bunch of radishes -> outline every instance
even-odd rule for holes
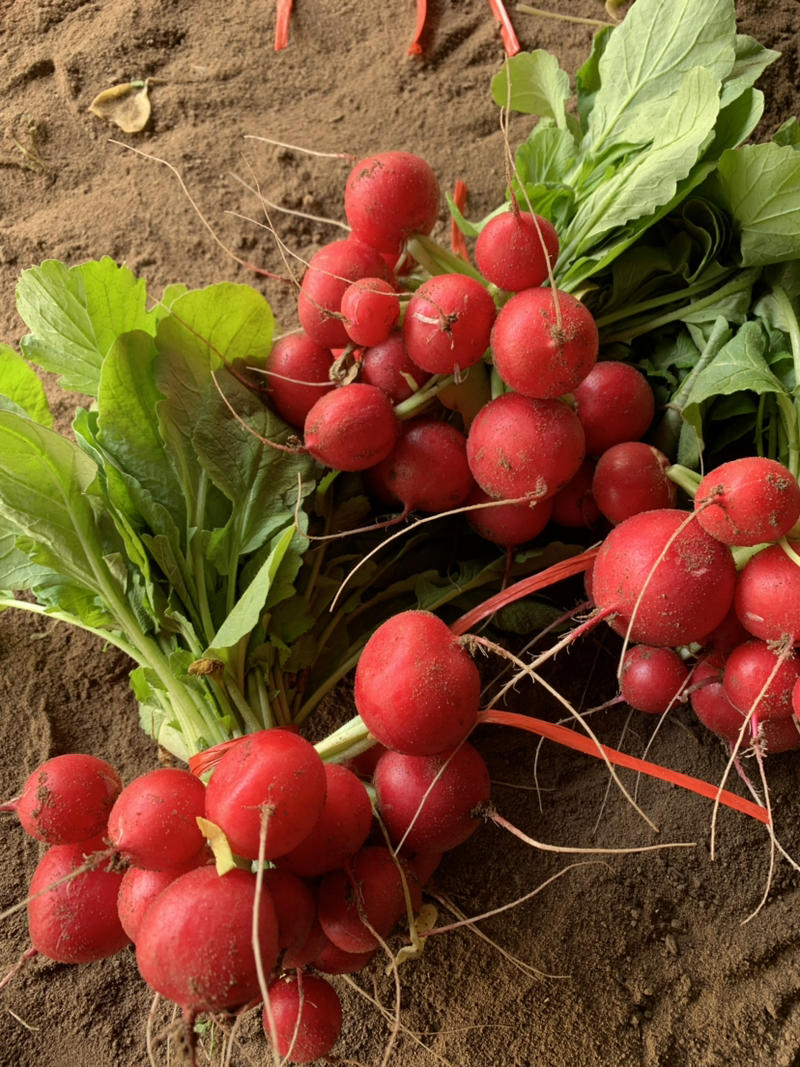
[[[478,826],[478,811],[489,795],[489,776],[481,756],[464,739],[477,720],[480,684],[477,669],[457,638],[435,615],[407,611],[377,629],[363,651],[356,674],[356,702],[366,724],[381,744],[352,766],[374,778],[375,809],[384,829],[374,823],[373,804],[364,781],[346,765],[324,762],[314,747],[293,730],[276,727],[221,745],[207,785],[187,769],[163,768],[147,772],[123,788],[116,770],[94,756],[74,754],[53,757],[32,773],[9,810],[14,810],[27,832],[49,845],[31,881],[27,912],[33,951],[63,963],[82,963],[110,956],[133,941],[140,974],[152,988],[181,1007],[190,1026],[198,1013],[237,1009],[263,1001],[264,1026],[280,1055],[300,1064],[326,1054],[338,1038],[342,1010],[336,990],[321,975],[356,972],[366,965],[402,918],[411,924],[422,903],[422,887],[444,852],[463,841]]]

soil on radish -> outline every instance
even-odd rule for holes
[[[202,210],[240,257],[282,274],[286,269],[264,232],[225,210],[261,217],[258,202],[228,175],[232,169],[250,181],[251,165],[269,199],[315,214],[344,218],[340,197],[349,162],[319,159],[241,139],[252,133],[356,156],[391,148],[424,154],[449,192],[460,178],[469,185],[469,215],[477,218],[500,201],[504,182],[500,132],[487,84],[503,58],[499,33],[486,0],[431,5],[423,58],[404,55],[413,33],[414,5],[295,4],[287,51],[273,53],[274,12],[240,0],[175,4],[51,0],[46,4],[11,3],[4,13],[4,92],[0,339],[15,344],[22,330],[14,310],[13,290],[20,270],[51,256],[71,263],[108,254],[148,276],[153,286],[255,280],[227,258],[201,226],[170,172],[108,143],[115,130],[86,113],[93,95],[117,81],[153,76],[151,126],[131,144],[177,164]],[[721,811],[716,862],[708,859],[709,804],[663,784],[645,781],[638,797],[667,840],[698,841],[697,849],[618,857],[577,867],[528,904],[482,924],[480,930],[536,971],[525,972],[467,930],[434,938],[404,970],[403,1023],[452,1065],[661,1067],[790,1066],[800,1058],[800,1003],[797,996],[799,876],[781,863],[766,907],[751,923],[740,925],[761,898],[769,852],[762,827],[733,812]],[[120,768],[127,779],[155,765],[156,754],[139,728],[123,657],[57,623],[14,613],[0,614],[0,798],[9,799],[34,766],[53,753],[89,749]],[[145,1029],[152,999],[129,952],[78,969],[41,960],[30,962],[0,995],[0,1067],[146,1067]],[[652,834],[613,788],[605,800],[608,773],[600,762],[485,727],[478,736],[500,810],[535,838],[563,845],[619,847],[653,842]],[[470,914],[515,899],[574,860],[539,854],[492,827],[483,827],[443,861],[433,880],[439,894]],[[760,82],[767,96],[766,134],[800,108],[792,63],[800,48],[800,8],[790,0],[741,0],[741,29],[785,54]],[[561,659],[548,677],[587,707],[613,695],[616,639],[605,627]],[[662,726],[647,756],[708,780],[719,779],[726,753],[683,709]],[[549,48],[571,71],[587,56],[592,29],[511,13],[523,48]],[[341,1054],[370,1065],[379,1063],[388,1031],[373,1008],[340,982],[345,1005]],[[791,852],[800,853],[796,753],[771,758],[768,769],[779,835]],[[0,908],[19,900],[41,850],[5,817]],[[617,707],[594,724],[605,742],[641,754],[656,717],[626,719]],[[292,249],[305,256],[340,232],[307,218],[281,219],[277,225]],[[0,971],[9,969],[26,947],[24,912],[0,925]],[[285,325],[292,321],[293,289],[255,278]],[[390,1062],[405,1067],[438,1062],[402,1036]],[[602,0],[573,0],[568,13],[604,19]],[[386,1004],[391,1004],[392,986],[377,959],[369,972]],[[560,714],[537,694],[523,690],[522,705],[537,713]],[[262,1022],[256,1013],[242,1026],[241,1040],[257,1039]],[[58,401],[62,426],[70,421],[74,397]],[[167,1008],[154,1019],[157,1033],[171,1025]],[[213,1048],[211,1031],[200,1036],[201,1057]],[[512,123],[512,141],[529,127],[521,117]]]

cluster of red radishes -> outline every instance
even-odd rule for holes
[[[32,950],[64,963],[82,963],[107,957],[134,942],[139,973],[152,988],[181,1007],[190,1022],[197,1013],[235,1009],[263,1001],[264,1028],[281,1056],[302,1064],[326,1054],[338,1038],[342,1015],[338,994],[322,974],[353,973],[365,966],[402,918],[411,924],[422,903],[422,888],[444,852],[462,842],[478,826],[480,805],[489,799],[489,775],[479,752],[463,741],[477,719],[480,684],[476,666],[445,624],[427,612],[406,612],[379,626],[365,647],[356,672],[355,697],[362,718],[380,744],[350,766],[323,762],[315,748],[292,729],[269,729],[223,744],[204,765],[213,767],[208,784],[186,769],[162,768],[145,773],[124,788],[115,769],[92,755],[68,754],[48,760],[31,775],[11,805],[26,830],[49,846],[33,875],[27,907]],[[372,777],[382,830],[376,826],[366,782],[356,772]]]

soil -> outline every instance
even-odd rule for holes
[[[0,338],[15,346],[24,330],[13,306],[18,272],[49,257],[72,263],[109,254],[147,277],[153,293],[178,280],[195,287],[226,279],[251,282],[265,293],[283,322],[292,322],[293,289],[249,270],[236,259],[281,274],[284,270],[257,198],[239,179],[280,205],[339,219],[348,160],[310,155],[251,139],[261,137],[356,157],[391,147],[424,154],[448,191],[462,178],[469,186],[469,214],[478,218],[501,200],[504,183],[502,137],[488,85],[503,56],[499,30],[484,0],[431,0],[421,56],[406,55],[414,26],[414,5],[297,0],[287,50],[273,51],[275,5],[240,0],[7,0],[0,15]],[[603,764],[548,746],[539,751],[502,731],[485,729],[478,742],[490,765],[498,807],[538,840],[572,848],[626,848],[675,841],[694,845],[626,855],[572,856],[539,851],[488,825],[442,862],[433,892],[471,914],[512,901],[561,871],[566,873],[528,902],[470,929],[443,934],[401,970],[401,1030],[389,1063],[566,1067],[723,1067],[789,1067],[800,1064],[800,877],[779,857],[766,901],[753,919],[770,874],[770,844],[760,824],[724,809],[719,816],[712,860],[710,804],[653,780],[639,782],[638,799],[660,831],[655,835],[608,780]],[[12,797],[25,776],[48,755],[73,750],[91,751],[115,763],[127,779],[155,764],[159,755],[139,728],[124,656],[57,622],[12,610],[0,616],[0,797]],[[153,997],[138,977],[131,949],[104,962],[75,968],[33,959],[4,988],[0,1005],[1,1067],[139,1067],[149,1062],[145,1035]],[[792,0],[740,2],[741,29],[783,53],[764,78],[764,136],[798,109],[800,6]],[[681,712],[666,722],[652,742],[649,757],[711,781],[720,779],[726,753]],[[391,1029],[376,1007],[341,981],[346,1012],[338,1063],[379,1064]],[[150,77],[153,113],[145,133],[125,135],[87,112],[92,97],[115,83]],[[559,677],[586,707],[608,698],[614,650],[598,637],[561,660]],[[523,48],[549,48],[572,73],[589,52],[592,27],[513,13]],[[791,854],[800,855],[796,754],[770,758],[768,774],[778,836]],[[21,900],[40,850],[5,816],[0,908]],[[277,215],[277,229],[301,257],[338,232],[321,222]],[[0,925],[0,973],[6,973],[27,946],[24,911]],[[243,1024],[232,1064],[272,1063],[252,1018]],[[162,1008],[155,1013],[153,1062],[181,1063],[177,1040],[163,1037],[172,1016]],[[363,989],[391,1007],[394,987],[377,964],[359,977]],[[653,721],[632,720],[623,744],[639,754],[653,733]],[[59,424],[65,429],[77,402],[46,379]],[[597,726],[604,739],[619,744],[626,715],[615,708]],[[601,0],[571,0],[569,14],[605,18]],[[203,1036],[199,1062],[220,1062],[218,1030]],[[193,204],[170,168],[112,142],[113,138],[172,165],[186,181]],[[522,702],[548,712],[535,693]]]

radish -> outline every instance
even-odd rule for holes
[[[344,196],[345,214],[354,236],[385,253],[399,253],[407,240],[415,234],[428,235],[435,225],[439,212],[440,188],[434,172],[424,159],[406,152],[389,151],[364,158],[353,167],[346,181]]]
[[[597,461],[591,486],[592,496],[603,516],[615,525],[638,512],[662,508],[672,508],[676,503],[677,487],[666,475],[671,462],[661,451],[643,442],[631,441],[613,445],[605,450]]]
[[[332,351],[318,344],[302,331],[279,338],[273,346],[264,368],[269,386],[269,403],[279,416],[295,428],[302,428],[308,412],[317,400],[325,393],[335,389],[335,383],[330,380],[330,372],[334,359]]]
[[[548,267],[553,268],[558,257],[559,242],[555,227],[542,216],[513,209],[495,216],[485,224],[477,238],[474,251],[475,261],[480,271],[488,281],[504,290],[516,292],[535,286],[541,286],[548,278]]]
[[[268,860],[288,853],[306,837],[320,817],[325,800],[327,781],[323,762],[312,745],[297,734],[284,729],[271,729],[246,735],[225,751],[215,768],[206,789],[205,816],[223,829],[234,853],[248,859],[258,859],[263,822],[265,825],[264,855]]]
[[[311,339],[322,346],[330,349],[343,348],[350,342],[341,312],[341,301],[344,293],[350,284],[358,279],[368,277],[389,278],[388,268],[379,252],[360,241],[350,238],[328,243],[311,257],[300,287],[297,306],[300,325]]]
[[[284,975],[274,980],[268,987],[269,1009],[263,1008],[263,1023],[266,1034],[273,1041],[277,1054],[286,1062],[301,1064],[310,1063],[328,1055],[338,1039],[342,1022],[342,1006],[338,995],[328,981],[317,975],[299,972],[293,975]]]
[[[529,503],[525,502],[508,502],[494,501],[476,484],[467,499],[469,505],[480,505],[493,502],[491,507],[476,507],[466,513],[470,525],[477,534],[487,540],[506,548],[516,547],[534,539],[545,528],[553,513],[553,497],[546,500],[533,500]]]
[[[345,869],[330,872],[323,877],[319,890],[318,905],[318,920],[324,932],[331,942],[345,952],[354,953],[367,952],[379,947],[380,941],[385,939],[406,909],[403,881],[398,863],[389,850],[382,846],[365,846],[349,861]],[[410,871],[405,875],[415,911],[421,905],[421,891],[414,875]]]
[[[359,379],[362,383],[376,386],[387,395],[393,404],[398,404],[412,395],[425,381],[426,375],[411,359],[406,349],[401,330],[395,329],[383,342],[369,347],[363,352],[360,363]]]
[[[113,848],[130,863],[146,869],[157,870],[180,867],[191,863],[205,847],[206,840],[196,821],[198,816],[204,816],[206,786],[187,770],[176,768],[160,768],[141,775],[122,790],[109,815],[107,837]]]
[[[601,513],[592,493],[592,484],[596,462],[586,457],[573,477],[552,497],[553,504],[552,521],[558,525],[570,528],[594,528],[601,519]]]
[[[552,399],[573,391],[596,363],[599,349],[599,334],[591,312],[571,294],[550,288],[535,287],[518,292],[501,308],[491,332],[491,347],[494,366],[501,379],[512,389],[525,396],[540,399]]]
[[[307,414],[304,429],[305,446],[312,456],[327,467],[345,471],[357,471],[364,470],[386,458],[394,446],[399,434],[399,424],[390,400],[380,389],[374,386],[355,382],[340,387],[319,398]]]
[[[189,1016],[199,1011],[216,1011],[246,1004],[260,997],[257,968],[253,945],[253,913],[256,900],[256,876],[236,867],[220,877],[213,866],[203,866],[187,872],[169,884],[155,899],[147,910],[139,927],[136,954],[140,975],[153,989],[182,1007]],[[269,893],[263,891],[258,901],[257,941],[264,973],[269,974],[275,965],[278,949],[277,919]]]
[[[313,960],[312,964],[314,968],[325,974],[352,974],[360,971],[369,964],[375,954],[375,949],[357,953],[343,951],[325,937],[325,943]]]
[[[609,533],[595,558],[592,577],[592,595],[596,605],[618,633],[628,634],[634,642],[662,646],[676,646],[702,640],[722,621],[731,606],[736,582],[735,565],[729,549],[706,533],[690,515],[675,509],[658,509],[637,514],[623,521]]]
[[[372,806],[364,784],[352,771],[342,765],[324,764],[327,785],[325,801],[318,819],[311,830],[296,847],[276,860],[280,868],[304,877],[314,877],[341,866],[364,844],[372,825]]]
[[[429,612],[410,610],[392,616],[373,632],[361,653],[355,672],[354,695],[356,707],[368,730],[386,747],[412,755],[430,755],[458,744],[474,726],[478,712],[481,686],[479,673],[472,659],[442,620]]]
[[[641,439],[649,428],[655,413],[655,398],[652,388],[643,374],[629,363],[604,359],[595,365],[573,391],[577,414],[584,428],[587,455],[598,456],[612,445]]]
[[[348,336],[356,344],[365,346],[376,345],[386,340],[400,318],[400,301],[397,291],[389,282],[382,278],[361,278],[350,284],[342,296],[341,311]]]
[[[781,655],[761,640],[751,639],[731,651],[726,659],[723,676],[723,688],[730,701],[745,715],[752,713],[755,721],[790,718],[792,714],[792,690],[800,675],[800,659],[791,651]]]
[[[111,809],[122,788],[122,783],[116,770],[104,760],[88,754],[70,753],[49,758],[28,776],[18,798],[0,809],[15,812],[24,830],[38,840],[51,844],[63,844],[80,842],[101,834],[105,830]]]
[[[273,904],[277,921],[278,949],[287,954],[292,954],[307,942],[316,919],[316,900],[311,888],[302,878],[288,870],[272,867],[263,871],[263,889],[268,892]]]
[[[31,942],[36,951],[55,961],[65,963],[85,963],[108,957],[126,946],[130,940],[119,919],[117,904],[122,874],[113,870],[103,840],[98,837],[84,842],[53,845],[42,856],[30,881],[27,914]],[[86,867],[93,853],[98,853],[95,866]]]
[[[507,393],[497,397],[484,406],[472,423],[467,440],[467,458],[476,482],[491,497],[508,500],[526,496],[540,500],[552,496],[575,475],[585,456],[584,430],[573,410],[561,400],[532,399],[516,393]]]
[[[663,714],[678,703],[689,678],[689,667],[673,649],[664,647],[654,647],[638,644],[628,649],[623,658],[620,676],[620,693],[623,699],[630,707],[646,713]]]
[[[740,622],[751,635],[765,641],[778,642],[787,639],[796,645],[800,644],[800,566],[794,559],[789,557],[780,545],[772,545],[760,551],[748,561],[739,573],[735,595],[735,609]],[[796,554],[800,549],[800,542],[791,542],[790,547]]]
[[[456,508],[463,504],[475,484],[466,458],[466,439],[463,433],[449,423],[431,417],[420,417],[404,424],[399,439],[387,457],[369,469],[366,482],[381,500],[398,500],[403,506],[404,514],[414,511],[436,513]]]
[[[494,301],[485,287],[471,276],[460,274],[442,274],[430,278],[417,289],[408,303],[403,323],[403,337],[409,355],[416,365],[431,374],[452,374],[465,369],[479,362],[489,346],[492,326],[496,312]]]
[[[122,875],[117,902],[118,915],[123,928],[131,941],[136,942],[140,925],[148,908],[163,889],[182,874],[186,873],[186,869],[149,870],[131,865]]]
[[[708,473],[698,487],[694,500],[698,520],[707,532],[729,545],[750,546],[778,540],[789,532],[800,515],[800,487],[796,479],[783,464],[765,457],[746,457],[725,463]]]
[[[490,794],[489,774],[482,757],[472,745],[464,743],[459,748],[431,756],[410,756],[388,751],[379,760],[375,771],[374,780],[381,816],[394,845],[402,844],[413,852],[442,852],[456,847],[468,838],[481,822],[474,811],[488,802]]]

